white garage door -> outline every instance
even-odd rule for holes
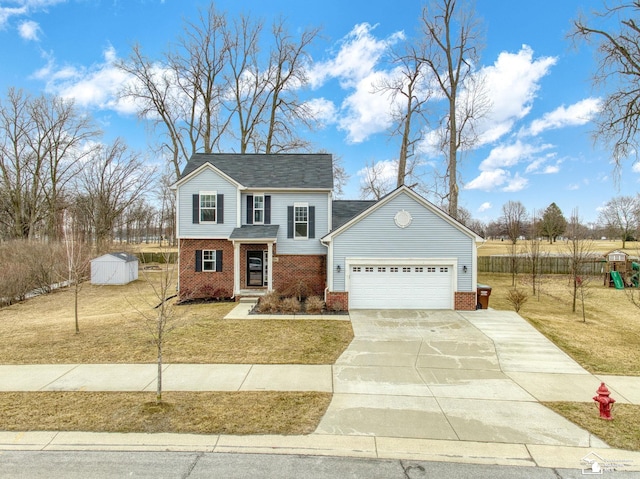
[[[349,307],[353,309],[453,309],[453,298],[452,283],[453,267],[445,265],[380,265],[372,264],[370,265],[351,265],[349,273]]]

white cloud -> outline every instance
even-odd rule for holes
[[[502,190],[505,192],[516,192],[520,191],[525,188],[528,184],[528,179],[521,177],[518,173],[512,178],[510,178],[506,186]]]
[[[342,89],[350,91],[340,106],[338,123],[338,127],[347,133],[347,140],[355,144],[363,141],[373,134],[387,130],[391,124],[390,113],[391,109],[388,95],[375,93],[375,86],[395,73],[377,69],[383,55],[394,44],[405,37],[403,32],[397,32],[384,39],[378,39],[372,33],[375,28],[366,22],[355,26],[350,33],[341,40],[338,50],[334,57],[328,60],[315,63],[308,72],[309,81],[312,88],[319,88],[332,79],[337,79]]]
[[[336,122],[337,108],[333,102],[324,98],[317,98],[306,102],[305,104],[313,118],[323,126],[329,124]]]
[[[68,0],[14,0],[10,3],[17,5],[11,7],[0,5],[0,29],[4,28],[9,22],[12,17],[22,17],[34,12],[45,10],[47,7],[66,2]],[[21,30],[20,33],[22,35]]]
[[[632,167],[632,171],[636,173],[640,173],[640,162],[635,162]]]
[[[134,102],[129,100],[118,99],[118,91],[132,79],[129,75],[116,68],[117,55],[114,47],[109,47],[103,52],[104,62],[87,67],[78,68],[71,66],[56,67],[54,59],[50,59],[47,65],[33,75],[47,81],[46,90],[66,99],[73,99],[78,105],[88,108],[111,109],[123,114],[133,114],[138,110]]]
[[[492,208],[492,204],[489,202],[485,202],[481,204],[477,210],[479,212],[483,212],[488,210]]]
[[[524,44],[518,53],[502,52],[493,64],[480,69],[473,74],[478,80],[483,82],[486,90],[485,95],[490,105],[490,110],[487,115],[478,121],[474,128],[475,132],[478,136],[477,147],[493,143],[512,131],[517,122],[529,114],[540,86],[541,79],[549,73],[551,68],[558,60],[554,57],[546,57],[534,58],[534,51],[528,46]],[[424,141],[419,150],[432,156],[440,154],[437,147],[439,135],[433,130],[424,134]],[[462,99],[466,93],[463,89],[460,93]]]
[[[39,39],[40,27],[38,23],[33,21],[28,20],[21,23],[18,28],[19,33],[22,38],[29,41],[38,41]]]
[[[551,112],[545,114],[541,119],[537,119],[532,122],[527,132],[528,133],[535,136],[547,130],[561,128],[567,126],[574,126],[583,125],[589,122],[600,109],[601,104],[601,100],[597,98],[588,98],[567,107],[562,106]]]
[[[488,191],[491,191],[507,182],[509,178],[509,174],[506,170],[500,169],[496,169],[488,171],[482,171],[479,176],[466,184],[463,188],[468,190],[477,189]]]
[[[489,171],[498,168],[512,167],[520,162],[553,147],[550,144],[534,145],[517,140],[514,143],[506,145],[499,145],[492,149],[487,158],[480,163],[479,169],[482,171]]]
[[[558,60],[554,57],[542,57],[535,59],[533,50],[525,44],[518,53],[501,52],[493,65],[482,68],[479,74],[484,77],[492,107],[490,114],[478,125],[481,132],[481,144],[486,144],[497,140],[510,131],[516,122],[526,116],[530,111],[540,85],[541,79],[548,74],[551,68]]]
[[[574,191],[580,189],[580,185],[576,183],[571,183],[573,184],[569,184],[566,189],[570,191]]]
[[[388,180],[395,180],[397,176],[397,162],[393,160],[383,160],[375,163],[372,169],[375,169],[378,179],[385,181]],[[366,178],[368,174],[371,169],[369,166],[366,166],[357,172],[357,176],[362,178]]]
[[[376,27],[366,23],[356,25],[341,41],[339,49],[335,57],[327,61],[315,63],[308,73],[310,85],[316,89],[330,79],[338,78],[343,88],[355,88],[361,80],[368,76],[373,72],[381,57],[386,51],[388,47],[404,37],[403,32],[398,32],[383,40],[376,39],[371,33]]]

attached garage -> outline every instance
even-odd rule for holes
[[[377,202],[349,201],[334,201],[332,205],[333,230],[321,239],[327,250],[327,284],[326,299],[328,304],[337,303],[348,305],[349,309],[444,309],[471,310],[476,308],[477,268],[477,245],[483,239],[406,186],[402,186]]]
[[[438,264],[404,263],[396,261],[382,263],[376,262],[361,264],[350,264],[348,274],[349,309],[452,309],[454,305],[453,283],[454,273],[454,265]]]

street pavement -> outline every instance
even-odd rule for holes
[[[487,310],[474,311],[356,311],[329,319],[352,321],[355,338],[334,365],[205,365],[165,364],[163,375],[163,390],[208,391],[324,391],[334,393],[330,406],[314,433],[306,436],[252,436],[153,434],[125,434],[39,431],[31,432],[0,432],[0,450],[158,450],[294,454],[365,457],[579,469],[592,460],[626,471],[640,471],[640,453],[617,450],[542,405],[542,401],[591,401],[601,381],[606,383],[618,404],[640,404],[640,377],[591,375],[514,312]],[[0,391],[155,391],[155,364],[71,364],[67,365],[0,365]],[[228,317],[247,318],[250,305],[241,302]]]

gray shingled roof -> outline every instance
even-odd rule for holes
[[[278,225],[244,225],[239,228],[235,228],[232,232],[229,238],[232,239],[267,239],[276,240],[279,227]]]
[[[245,187],[252,188],[306,188],[333,189],[332,155],[328,154],[194,154],[189,161],[182,172],[181,179],[208,162]]]
[[[337,200],[332,202],[332,226],[334,230],[338,228],[376,203],[378,201],[372,200]]]

